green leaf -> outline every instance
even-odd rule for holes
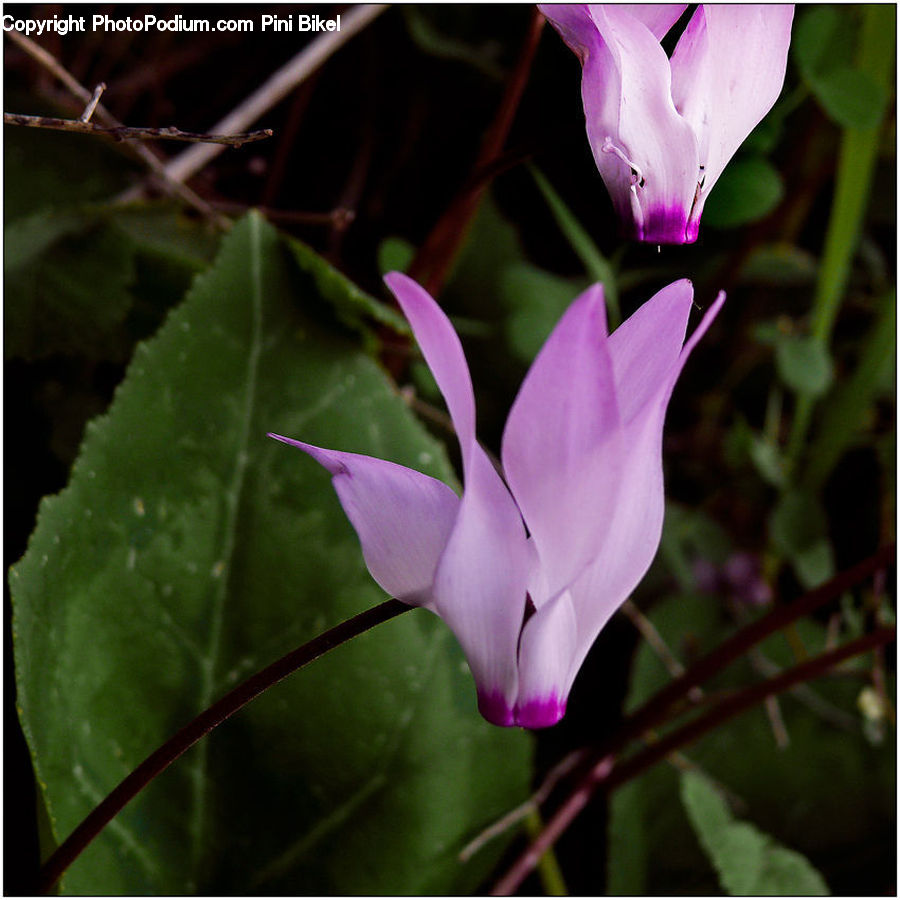
[[[779,844],[750,824],[736,820],[729,809],[727,803],[708,779],[697,771],[686,771],[681,774],[681,797],[699,841],[717,871],[721,885],[731,895],[813,895],[820,896],[829,894],[826,882],[804,856]]]
[[[327,474],[308,457],[265,437],[268,430],[394,460],[448,480],[453,477],[442,450],[410,415],[394,387],[368,355],[340,329],[276,232],[253,214],[224,238],[219,255],[153,339],[140,346],[108,413],[91,424],[66,490],[44,501],[26,554],[10,573],[19,713],[59,841],[119,780],[174,731],[240,680],[328,627],[384,598],[365,570],[357,538],[340,507]],[[136,798],[67,872],[63,890],[77,894],[402,894],[471,892],[495,862],[504,842],[494,842],[464,866],[456,855],[465,842],[523,798],[529,786],[530,741],[526,733],[489,727],[476,713],[473,686],[455,642],[439,619],[416,609],[344,646],[267,692],[201,742]]]
[[[781,175],[769,161],[759,156],[746,156],[737,159],[728,165],[711,191],[703,212],[703,220],[705,224],[721,229],[734,228],[762,219],[776,207],[782,198],[784,191]]]
[[[747,283],[760,284],[768,286],[805,287],[814,283],[816,277],[817,265],[815,257],[807,251],[793,245],[785,244],[765,244],[755,246],[740,269],[740,281]]]
[[[811,84],[815,82],[816,78],[835,64],[842,65],[850,60],[854,44],[854,29],[847,26],[851,24],[845,13],[840,12],[835,5],[817,5],[806,9],[798,16],[791,44],[791,52],[804,79]]]
[[[392,271],[406,272],[415,255],[415,247],[408,241],[400,237],[386,237],[378,247],[378,270],[383,276]]]
[[[535,166],[529,166],[530,171],[550,210],[558,226],[581,261],[590,280],[603,283],[608,313],[610,331],[619,325],[622,318],[620,309],[617,280],[614,267],[602,254],[591,237],[574,215],[544,175]]]
[[[795,57],[804,79],[825,111],[835,123],[844,128],[867,129],[875,128],[883,116],[888,98],[885,89],[866,72],[853,64],[853,57],[858,31],[856,14],[830,6],[818,6],[799,18],[793,43]]]
[[[211,262],[216,252],[220,235],[219,231],[209,224],[186,216],[177,208],[167,202],[136,204],[116,209],[108,214],[108,218],[123,232],[131,238],[140,251],[155,258],[168,260],[170,264],[179,264],[196,272],[205,267]]]
[[[294,238],[287,238],[288,245],[299,268],[310,276],[316,292],[332,305],[341,321],[348,326],[364,334],[369,333],[368,320],[373,320],[403,334],[410,334],[408,323],[400,314],[361,289],[304,243]]]
[[[779,335],[776,345],[775,360],[778,373],[785,385],[798,393],[815,397],[820,396],[827,391],[833,380],[833,365],[827,348],[822,341],[812,336],[792,335]]]
[[[137,339],[155,331],[168,309],[182,297],[193,276],[210,262],[214,247],[214,236],[204,225],[182,217],[168,205],[109,210],[99,206],[47,208],[7,223],[5,248],[7,356],[33,360],[59,354],[125,362]]]
[[[497,47],[495,43],[485,40],[485,35],[481,34],[482,46],[478,47],[443,32],[432,22],[435,10],[413,5],[405,5],[401,7],[409,34],[415,44],[425,53],[438,58],[456,61],[469,65],[490,78],[499,81],[504,77],[503,67],[496,61]],[[441,10],[445,20],[449,12],[446,7]]]
[[[111,345],[133,302],[128,289],[134,277],[134,245],[125,235],[89,214],[79,214],[71,210],[62,212],[44,211],[10,223],[6,229],[7,245],[4,262],[6,297],[5,323],[7,356],[35,359],[58,353],[86,353],[97,356],[112,355]]]
[[[500,288],[502,301],[509,311],[506,326],[507,341],[510,347],[519,359],[528,364],[533,360],[562,315],[580,291],[587,286],[583,281],[580,285],[525,262],[517,262],[507,266],[502,270]]]
[[[809,465],[804,475],[804,483],[813,490],[822,486],[845,450],[865,432],[865,420],[878,396],[884,392],[882,386],[885,380],[889,381],[893,393],[896,353],[896,294],[892,291],[880,298],[877,319],[860,347],[857,367],[849,378],[836,386],[824,407],[821,420],[810,455]]]
[[[640,896],[646,894],[646,878],[649,861],[648,854],[648,842],[643,839],[644,820],[648,812],[646,805],[647,793],[644,780],[635,780],[624,784],[611,797],[607,833],[608,859],[606,892],[607,896]]]
[[[887,101],[887,96],[884,90],[865,73],[848,65],[830,70],[816,80],[813,87],[817,98],[832,120],[843,128],[870,129],[877,127],[883,117]]]
[[[827,519],[820,503],[812,493],[804,490],[794,489],[783,494],[772,512],[769,523],[770,536],[774,546],[793,564],[796,574],[805,588],[811,589],[824,582],[835,573],[833,551],[824,530]]]
[[[786,476],[783,457],[780,449],[777,444],[763,436],[752,433],[748,449],[750,458],[759,474],[767,483],[780,488],[786,483]]]

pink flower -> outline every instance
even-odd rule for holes
[[[703,4],[696,9],[669,60],[659,42],[685,11],[686,5],[590,5],[540,5],[541,11],[579,57],[583,67],[582,90],[588,138],[601,175],[609,191],[626,237],[654,243],[690,243],[696,240],[705,199],[735,151],[773,105],[783,86],[794,5]]]
[[[480,712],[493,724],[544,728],[562,718],[569,692],[582,661],[602,627],[642,578],[658,548],[663,518],[662,430],[667,403],[684,362],[725,299],[721,294],[686,344],[682,346],[693,298],[692,284],[684,279],[660,291],[610,336],[600,284],[578,297],[557,325],[529,371],[510,412],[502,440],[503,480],[476,439],[473,389],[461,344],[446,315],[426,292],[407,276],[394,272],[385,279],[404,312],[446,402],[462,451],[464,491],[461,497],[441,481],[402,466],[363,455],[320,448],[277,435],[270,436],[304,450],[331,473],[340,502],[358,534],[369,573],[390,595],[437,613],[454,632],[465,653],[477,686]]]

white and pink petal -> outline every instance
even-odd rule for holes
[[[529,370],[509,414],[502,440],[502,466],[537,551],[546,593],[535,594],[532,599],[538,608],[547,598],[560,592],[596,554],[610,524],[606,511],[616,505],[626,449],[623,443],[614,372],[609,350],[602,286],[596,285],[577,298],[559,321]]]
[[[412,605],[430,606],[432,582],[456,520],[460,502],[453,490],[441,481],[395,463],[359,454],[324,449],[275,434],[269,434],[275,439],[303,450],[331,473],[333,485],[343,508],[358,535],[366,564],[373,578],[389,594]]]

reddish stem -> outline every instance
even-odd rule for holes
[[[509,78],[496,116],[484,139],[469,181],[440,218],[423,244],[409,268],[409,275],[420,282],[433,296],[439,293],[484,192],[490,180],[484,173],[495,172],[523,93],[545,21],[543,15],[535,8],[529,30],[513,71]]]

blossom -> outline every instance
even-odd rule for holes
[[[607,187],[626,237],[656,243],[690,243],[696,240],[705,200],[734,152],[773,105],[783,86],[794,5],[698,5],[669,60],[659,42],[686,10],[686,5],[584,5],[539,5],[542,12],[582,61],[582,92],[588,138],[598,169]]]
[[[440,306],[414,281],[397,272],[384,279],[399,302],[447,404],[461,449],[464,490],[461,497],[439,480],[394,463],[354,453],[321,448],[274,434],[270,436],[304,450],[331,473],[338,498],[358,535],[369,572],[385,591],[406,603],[427,608],[445,620],[460,642],[477,685],[479,709],[486,719],[501,726],[549,727],[562,717],[573,679],[596,636],[646,572],[659,544],[663,517],[662,428],[668,399],[687,356],[725,299],[721,294],[682,348],[693,295],[691,283],[683,279],[662,290],[608,336],[602,287],[596,284],[576,299],[554,329],[525,378],[506,423],[501,450],[503,479],[476,438],[473,388],[460,341]]]

